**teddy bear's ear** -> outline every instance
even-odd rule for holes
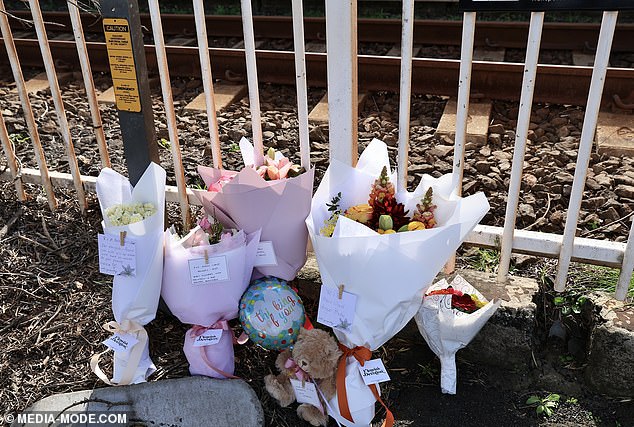
[[[298,334],[298,338],[304,336],[307,332],[307,328],[306,330],[303,326],[299,328],[301,329],[300,330]]]

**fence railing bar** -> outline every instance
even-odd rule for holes
[[[452,174],[452,187],[457,195],[461,195],[467,127],[470,96],[471,73],[472,67],[476,17],[476,12],[465,12],[463,15],[463,23],[461,47],[461,53],[459,73],[459,82],[457,104],[456,127],[454,141],[454,152]],[[448,261],[443,269],[448,274],[454,271],[455,267],[455,253]]]
[[[557,273],[555,280],[555,290],[559,292],[564,291],[572,253],[585,183],[597,122],[613,37],[619,12],[604,12],[596,53],[594,65],[587,103],[584,116],[582,132],[580,140],[572,189],[569,203]]]
[[[0,141],[4,150],[11,175],[19,201],[26,201],[26,195],[21,177],[19,174],[19,169],[13,146],[9,136],[1,110],[0,111]]]
[[[48,168],[36,124],[31,104],[29,99],[16,48],[7,17],[3,0],[0,0],[0,28],[16,85],[18,94],[23,111],[24,117],[34,151],[35,158],[40,172],[40,180],[38,183],[44,187],[49,207],[54,211],[57,207],[57,202],[52,185],[50,180]]]
[[[190,211],[186,193],[186,185],[183,168],[174,106],[168,65],[158,0],[150,0],[148,2],[154,40],[162,92],[163,100],[167,123],[171,152],[173,159],[175,177],[180,196],[179,201],[181,212],[181,218],[185,229],[188,229],[190,222]]]
[[[504,228],[501,245],[500,263],[498,269],[498,281],[503,282],[508,278],[509,269],[511,258],[513,234],[515,227],[523,169],[529,126],[531,117],[533,97],[544,17],[544,12],[533,12],[531,15],[522,86],[516,132],[512,166],[505,217]]]
[[[573,261],[618,268],[622,265],[626,248],[626,243],[586,238],[577,238],[574,242],[572,257]],[[561,249],[562,235],[558,234],[520,230],[515,230],[513,240],[513,251],[529,255],[557,258]],[[465,243],[482,247],[498,248],[503,232],[503,227],[479,225],[466,238]],[[71,174],[51,171],[50,175],[52,183],[57,188],[72,188],[73,180]],[[22,168],[21,174],[24,183],[39,184],[41,180],[39,170],[30,168]],[[181,193],[177,186],[166,186],[166,200],[170,202],[179,202]],[[81,178],[86,191],[94,192],[97,177],[81,175]],[[186,193],[189,204],[193,206],[201,206],[193,190],[188,188]],[[0,181],[8,181],[12,179],[10,171],[5,171],[0,174]]]
[[[51,53],[39,3],[37,0],[29,0],[29,5],[33,19],[39,45],[43,60],[60,130],[64,143],[71,173],[73,177],[77,197],[82,214],[86,212],[88,205],[84,190],[81,182],[78,164],[66,115],[59,85],[53,59]]]
[[[305,58],[305,50],[304,29],[302,0],[293,0],[292,4],[293,24],[294,52],[295,59],[296,81],[298,116],[298,124],[301,165],[307,171],[310,167],[310,146],[309,135],[308,112],[308,101]]]
[[[254,149],[254,161],[256,166],[262,165],[264,161],[263,157],[264,151],[262,129],[257,69],[256,62],[253,18],[251,0],[241,0],[241,5],[242,21],[244,37],[246,66],[250,109]]]
[[[398,166],[398,186],[397,191],[407,191],[408,167],[408,160],[410,124],[411,91],[413,44],[414,20],[414,0],[403,0],[402,13],[401,61],[400,80],[399,111],[399,117],[398,158],[397,162]]]
[[[73,28],[74,35],[84,83],[84,86],[89,105],[93,125],[100,155],[102,167],[109,167],[111,166],[100,113],[97,100],[91,67],[85,42],[79,7],[74,1],[67,0],[67,4]]]
[[[621,242],[583,238],[577,238],[574,242],[572,253],[572,260],[577,262],[618,268],[622,265],[626,244]],[[559,234],[520,230],[516,229],[513,238],[513,252],[529,255],[552,258],[557,258],[560,252],[563,236]],[[502,236],[503,228],[494,226],[478,225],[473,232],[469,234],[464,243],[494,249],[499,248],[499,242]]]
[[[327,61],[327,71],[329,122],[329,155],[330,161],[337,160],[350,165],[356,165],[358,154],[358,93],[357,52],[357,5],[356,0],[325,0],[327,57],[337,59]]]
[[[620,273],[615,292],[615,298],[619,300],[624,300],[626,297],[629,289],[633,271],[634,269],[634,220],[631,225],[629,234],[626,246]]]
[[[193,0],[193,6],[196,25],[197,37],[201,68],[201,72],[205,97],[211,145],[212,160],[214,168],[222,168],[222,160],[214,93],[212,69],[209,51],[204,5],[204,0]]]

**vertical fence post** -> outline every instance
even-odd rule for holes
[[[86,94],[89,104],[92,120],[101,160],[102,167],[109,167],[111,166],[109,157],[97,99],[95,91],[94,83],[83,31],[79,8],[74,1],[67,0],[67,4],[73,28],[74,35],[82,72]]]
[[[19,174],[19,168],[16,159],[13,146],[7,131],[1,109],[0,112],[0,143],[1,143],[6,156],[9,168],[15,187],[17,196],[20,201],[26,201],[26,196],[21,177]]]
[[[29,4],[31,11],[46,72],[62,138],[63,138],[69,165],[81,213],[85,213],[88,205],[79,170],[76,156],[71,136],[70,128],[67,119],[52,56],[50,50],[44,22],[42,16],[38,0],[29,0]]]
[[[410,124],[411,88],[414,21],[414,0],[403,0],[402,19],[401,60],[400,87],[399,110],[399,130],[398,153],[398,186],[397,191],[407,191],[409,138]]]
[[[555,283],[555,290],[561,292],[565,290],[566,281],[571,260],[578,220],[589,162],[595,133],[603,90],[610,54],[612,42],[618,16],[618,12],[604,12],[603,16],[587,103],[584,118],[571,194],[569,204]]]
[[[521,95],[519,109],[511,174],[501,247],[500,261],[497,278],[499,282],[505,281],[508,277],[510,263],[513,244],[513,238],[516,220],[517,209],[519,198],[525,153],[532,108],[532,104],[541,39],[544,16],[544,12],[533,12],[531,16]]]
[[[634,220],[632,222],[626,246],[620,273],[615,294],[615,298],[619,300],[624,300],[626,297],[629,289],[634,267]]]
[[[206,108],[211,144],[212,160],[214,168],[222,168],[222,163],[221,152],[214,94],[212,71],[211,62],[209,52],[206,24],[203,0],[193,0],[193,6],[196,25],[197,39],[201,68],[202,81],[205,94]]]
[[[247,73],[249,100],[253,136],[254,150],[255,150],[254,157],[255,166],[259,166],[263,164],[264,160],[264,153],[259,94],[258,79],[256,62],[253,18],[251,0],[241,0],[241,4],[242,22],[244,35],[245,53]]]
[[[151,162],[160,163],[154,125],[154,121],[144,46],[137,0],[101,0],[104,29],[115,95],[129,178],[132,185],[136,184]]]
[[[464,166],[464,159],[467,129],[469,104],[470,100],[470,89],[476,17],[476,12],[464,12],[461,47],[461,56],[459,74],[459,84],[457,104],[456,129],[455,132],[453,166],[453,176],[452,185],[459,196],[462,190],[462,181]]]
[[[308,107],[307,86],[306,77],[304,35],[303,13],[302,0],[293,0],[292,5],[294,42],[294,50],[296,77],[296,85],[298,109],[298,116],[299,136],[301,164],[307,171],[310,167],[310,148],[308,118]]]
[[[358,123],[358,84],[357,61],[357,0],[326,0],[326,36],[328,61],[327,67],[330,161],[336,160],[355,166],[358,155],[357,139]]]
[[[461,48],[461,55],[459,73],[459,83],[457,104],[456,127],[454,141],[454,151],[452,175],[452,186],[457,195],[461,195],[462,189],[462,182],[464,166],[464,160],[470,97],[470,89],[476,18],[476,12],[465,12],[463,15],[463,22]],[[455,253],[448,261],[444,269],[445,273],[449,274],[455,270]]]
[[[16,85],[18,94],[23,111],[25,120],[38,166],[41,178],[41,182],[45,190],[49,206],[53,211],[57,206],[57,202],[54,192],[39,135],[31,104],[28,95],[17,52],[7,17],[3,0],[0,0],[0,28]]]
[[[175,176],[177,184],[181,216],[184,227],[188,230],[190,223],[190,212],[187,194],[180,147],[177,129],[175,110],[173,100],[170,77],[163,33],[158,0],[149,0],[149,8],[158,66],[160,78],[165,112],[166,116]]]

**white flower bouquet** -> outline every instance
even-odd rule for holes
[[[104,329],[114,333],[119,347],[115,347],[114,372],[111,381],[98,366],[99,358],[103,353],[93,356],[90,363],[93,371],[106,383],[116,385],[132,384],[142,382],[154,371],[155,367],[149,356],[147,334],[143,326],[155,318],[161,288],[163,265],[163,241],[166,173],[159,165],[151,163],[133,188],[128,179],[109,168],[104,168],[97,178],[96,189],[103,217],[104,238],[109,237],[121,241],[121,246],[130,248],[132,263],[117,269],[113,272],[112,307],[115,321],[104,325]],[[100,247],[100,262],[102,256]]]

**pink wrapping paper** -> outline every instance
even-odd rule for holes
[[[234,239],[244,236],[238,247],[226,246],[223,242],[213,245],[204,245],[193,247],[187,247],[195,231],[178,242],[174,241],[169,228],[165,233],[165,251],[163,275],[163,282],[161,294],[171,311],[181,322],[194,325],[211,325],[221,320],[230,320],[238,316],[239,300],[249,284],[259,238],[259,230],[244,235],[244,231],[240,231]],[[207,250],[208,257],[225,256],[229,280],[210,284],[194,285],[190,282],[189,269],[189,260],[204,258],[204,250]]]
[[[253,279],[268,275],[291,281],[306,261],[306,250],[308,235],[305,220],[310,212],[314,172],[313,168],[296,177],[270,181],[263,180],[252,167],[245,167],[238,173],[200,166],[198,170],[207,187],[219,188],[218,181],[224,176],[233,176],[229,182],[220,183],[221,187],[220,191],[195,191],[207,213],[212,214],[218,210],[227,215],[241,229],[248,233],[261,229],[260,241],[272,241],[278,265],[255,266]]]
[[[191,375],[200,375],[222,379],[228,378],[225,374],[233,375],[235,370],[233,340],[233,332],[230,330],[223,330],[222,336],[217,344],[200,347],[195,347],[194,342],[196,338],[192,328],[186,332],[183,349],[190,366],[189,370]]]

